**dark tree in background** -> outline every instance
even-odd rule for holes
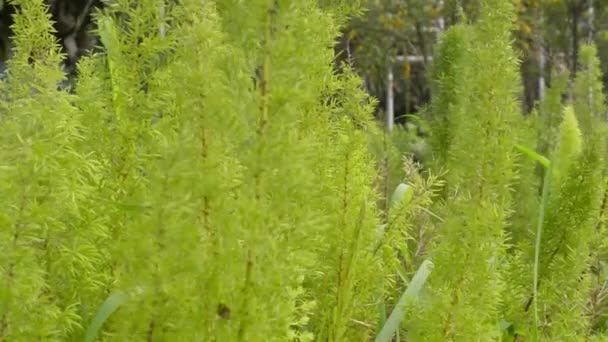
[[[65,67],[67,72],[73,72],[79,57],[95,47],[98,43],[96,37],[92,32],[95,27],[92,18],[95,10],[103,7],[103,0],[46,0],[45,2],[54,23],[55,34],[66,56],[65,61]],[[4,62],[11,56],[12,17],[21,10],[10,1],[4,0],[0,0],[0,61]]]

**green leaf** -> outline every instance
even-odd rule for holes
[[[429,132],[432,130],[430,125],[427,121],[420,117],[420,115],[410,114],[406,114],[402,116],[399,117],[403,117],[411,120],[419,125],[424,131]]]
[[[88,328],[83,342],[93,342],[97,336],[100,329],[104,323],[109,317],[115,311],[129,298],[125,293],[121,292],[117,292],[110,295],[99,308],[96,314]]]
[[[522,145],[518,144],[514,145],[518,150],[526,155],[530,158],[538,162],[546,168],[550,167],[550,163],[549,159],[526,147]]]
[[[404,201],[406,204],[410,202],[413,196],[413,191],[412,187],[406,184],[402,183],[400,183],[395,190],[392,196],[391,197],[391,206],[393,206]]]
[[[412,302],[418,299],[420,291],[426,282],[433,268],[433,263],[429,260],[425,260],[416,273],[408,287],[405,291],[378,335],[375,340],[377,342],[389,342],[397,331],[399,327],[399,325],[405,314],[405,307]]]
[[[378,326],[382,326],[385,324],[386,320],[386,305],[384,299],[384,283],[382,278],[379,279],[381,279],[380,288],[380,299],[378,302],[377,308],[378,312]]]
[[[102,20],[99,20],[99,33],[100,39],[106,50],[108,54],[112,54],[114,51],[114,39],[115,35],[114,24],[110,17],[103,17]]]
[[[512,327],[512,323],[504,319],[501,319],[499,322],[498,326],[501,331],[505,331]]]

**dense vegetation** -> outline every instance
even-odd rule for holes
[[[441,36],[433,66],[431,106],[415,118],[429,134],[422,138],[400,128],[388,133],[373,118],[376,102],[363,90],[362,81],[347,63],[335,68],[334,43],[349,18],[360,10],[350,1],[227,0],[117,1],[94,17],[103,49],[80,60],[72,87],[63,86],[66,76],[59,66],[64,57],[44,0],[14,0],[14,54],[9,60],[6,80],[0,83],[0,294],[0,341],[391,341],[608,341],[607,212],[606,109],[597,49],[592,43],[581,47],[579,71],[569,87],[567,73],[555,73],[552,87],[530,115],[522,114],[520,64],[511,42],[515,8],[508,0],[482,0],[475,21],[454,25]],[[421,152],[415,146],[421,138],[431,147]]]

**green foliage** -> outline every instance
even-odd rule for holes
[[[451,28],[443,35],[436,54],[438,59],[434,65],[433,76],[434,82],[432,112],[432,147],[434,154],[434,159],[438,165],[444,165],[449,159],[448,152],[452,142],[451,134],[455,132],[454,126],[458,123],[458,118],[464,114],[457,112],[463,110],[467,99],[465,85],[466,60],[468,56],[467,51],[470,47],[470,27],[457,25]]]
[[[482,340],[493,340],[499,337],[497,326],[503,281],[500,267],[505,261],[505,227],[509,212],[511,196],[509,188],[513,184],[515,173],[515,140],[519,123],[518,102],[514,99],[518,89],[517,63],[510,46],[509,30],[511,10],[510,5],[503,1],[485,1],[481,19],[472,27],[453,32],[451,38],[456,39],[468,31],[470,46],[462,52],[461,65],[450,66],[459,72],[453,82],[457,85],[456,91],[446,88],[446,99],[437,99],[443,109],[459,94],[464,95],[448,113],[450,127],[446,130],[451,134],[447,164],[448,199],[442,213],[446,221],[441,224],[438,242],[431,252],[436,268],[429,280],[434,296],[422,316],[413,323],[411,338],[417,340],[457,340],[472,336]]]
[[[556,183],[561,183],[560,176],[568,172],[571,165],[576,159],[581,152],[582,148],[582,143],[581,132],[578,126],[578,123],[572,107],[569,106],[565,108],[562,122],[560,126],[560,139],[553,157],[553,166],[552,170],[554,179]]]
[[[554,158],[559,161],[566,158],[572,162],[565,164],[561,162],[554,167],[557,176],[551,186],[551,196],[548,203],[540,260],[539,306],[543,323],[541,330],[549,341],[558,338],[583,338],[589,329],[588,321],[582,318],[589,290],[588,275],[584,274],[590,263],[589,247],[595,236],[595,227],[604,188],[598,185],[602,183],[602,148],[597,137],[587,142],[585,148],[576,148],[577,130],[576,121],[571,110],[566,108],[565,117],[560,130],[560,143]],[[568,144],[573,144],[571,148],[563,149]]]
[[[433,264],[429,261],[425,261],[421,266],[420,270],[415,275],[410,285],[401,297],[386,323],[382,328],[379,334],[376,338],[375,341],[379,342],[392,340],[393,336],[398,330],[400,320],[403,319],[406,306],[412,302],[417,300],[422,287],[431,273]]]
[[[563,118],[551,121],[560,123],[557,141],[552,144],[550,175],[545,175],[542,204],[539,209],[544,216],[541,229],[536,232],[537,246],[526,244],[533,236],[530,232],[527,239],[522,238],[514,255],[511,274],[513,281],[509,294],[514,298],[519,298],[520,303],[509,309],[511,317],[523,335],[531,334],[536,339],[552,341],[556,339],[573,340],[589,340],[592,323],[588,314],[594,308],[588,308],[590,297],[594,292],[591,280],[590,266],[598,255],[592,250],[598,241],[602,240],[598,226],[604,186],[604,138],[605,124],[588,114],[576,115],[572,106],[568,105],[563,111]],[[581,131],[577,117],[594,121],[586,135]],[[527,274],[533,262],[536,271],[534,283],[538,289],[525,290],[531,283]],[[534,327],[529,327],[529,316],[523,315],[519,308],[524,307],[526,313],[534,312]],[[575,103],[575,107],[585,111],[585,107]],[[586,78],[582,72],[577,78]],[[577,79],[576,84],[582,82]]]
[[[15,27],[19,55],[11,62],[10,79],[3,91],[3,142],[2,204],[11,209],[2,215],[3,241],[0,339],[15,340],[78,340],[109,292],[124,291],[130,298],[105,322],[99,337],[110,340],[312,340],[314,336],[337,341],[374,333],[365,326],[353,325],[352,321],[374,321],[366,304],[374,301],[382,259],[374,255],[377,222],[374,163],[368,150],[368,130],[375,130],[371,117],[372,104],[360,88],[360,80],[349,73],[339,77],[333,74],[333,40],[339,30],[332,13],[322,11],[313,0],[297,3],[257,1],[247,3],[183,1],[178,5],[166,4],[161,15],[156,2],[118,2],[98,17],[105,52],[82,60],[74,96],[55,89],[63,74],[56,68],[60,57],[50,35],[50,24],[41,3],[28,2]],[[242,15],[250,20],[231,21]]]
[[[607,147],[605,118],[607,111],[603,86],[601,81],[602,77],[597,54],[597,48],[593,45],[583,45],[581,49],[581,54],[580,58],[582,67],[578,74],[574,84],[575,107],[582,113],[578,117],[589,122],[591,127],[584,136],[584,140],[597,145],[596,149],[602,159]],[[606,259],[605,219],[606,215],[606,181],[607,169],[604,162],[600,167],[602,174],[602,182],[597,184],[598,191],[603,191],[599,212],[594,221],[593,237],[589,243],[590,257],[587,262],[590,264],[588,272],[589,287],[588,300],[586,307],[590,320],[590,324],[594,333],[599,334],[606,332],[605,318],[608,312],[604,294],[605,282],[603,265]]]
[[[554,74],[552,78],[552,83],[551,87],[547,88],[545,98],[539,103],[538,110],[538,117],[539,117],[537,130],[538,142],[538,149],[543,155],[547,155],[557,143],[559,127],[562,117],[563,106],[562,105],[562,98],[566,91],[568,84],[569,72],[559,74]]]
[[[556,81],[536,113],[523,119],[516,96],[521,89],[510,33],[513,9],[509,1],[485,0],[475,23],[455,26],[444,34],[434,68],[434,99],[430,110],[391,133],[380,130],[373,118],[376,102],[366,94],[361,80],[347,64],[335,71],[334,43],[348,15],[358,13],[359,7],[344,1],[150,1],[117,1],[96,16],[103,50],[81,60],[73,89],[58,89],[65,77],[58,67],[62,59],[43,0],[14,2],[21,6],[14,25],[16,54],[10,61],[7,81],[0,83],[0,261],[0,340],[15,341],[346,341],[402,339],[427,341],[525,339],[536,336],[542,340],[603,340],[606,326],[606,217],[605,108],[594,46],[582,48],[583,67],[574,84],[574,103],[561,109],[566,80]]]
[[[541,171],[541,175],[545,175],[545,169],[549,167],[551,163],[547,157],[536,152],[533,148],[538,145],[537,128],[539,119],[536,110],[524,118],[523,124],[517,133],[519,143],[515,144],[515,148],[520,154],[516,156],[515,163],[518,173],[513,187],[514,191],[513,196],[513,205],[510,217],[510,226],[507,228],[509,248],[512,252],[515,246],[523,244],[532,244],[535,239],[530,239],[529,232],[534,231],[536,220],[538,216],[539,202],[538,194],[543,181],[539,176],[539,170]]]
[[[109,296],[100,307],[91,323],[89,325],[86,332],[84,339],[85,342],[91,342],[95,340],[102,326],[112,313],[116,311],[120,306],[128,300],[127,296],[123,293],[115,293]]]
[[[603,87],[601,80],[602,75],[595,45],[583,45],[580,51],[580,62],[582,66],[582,70],[578,74],[573,86],[573,94],[575,99],[574,108],[581,127],[581,131],[586,135],[590,134],[596,124],[606,119],[606,107],[605,103],[606,99],[603,93]]]

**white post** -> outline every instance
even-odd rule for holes
[[[388,63],[387,77],[386,108],[386,119],[387,129],[390,133],[392,131],[394,124],[394,100],[393,85],[394,81],[393,68],[392,61]]]
[[[544,47],[542,45],[538,48],[540,48],[540,52],[539,63],[540,74],[538,82],[539,92],[539,99],[542,100],[544,99],[545,95],[546,81],[545,83],[544,71],[546,62],[545,59],[546,59],[544,51]]]
[[[159,29],[159,34],[160,38],[165,38],[166,34],[165,23],[164,24],[165,16],[165,4],[164,0],[161,0],[161,2],[159,10],[160,19],[161,23]]]
[[[437,21],[438,25],[438,31],[439,31],[437,36],[439,36],[439,33],[443,32],[445,29],[445,20],[442,14],[441,16],[439,16]],[[444,2],[443,0],[439,0],[438,5],[439,8],[442,12],[444,7]]]

